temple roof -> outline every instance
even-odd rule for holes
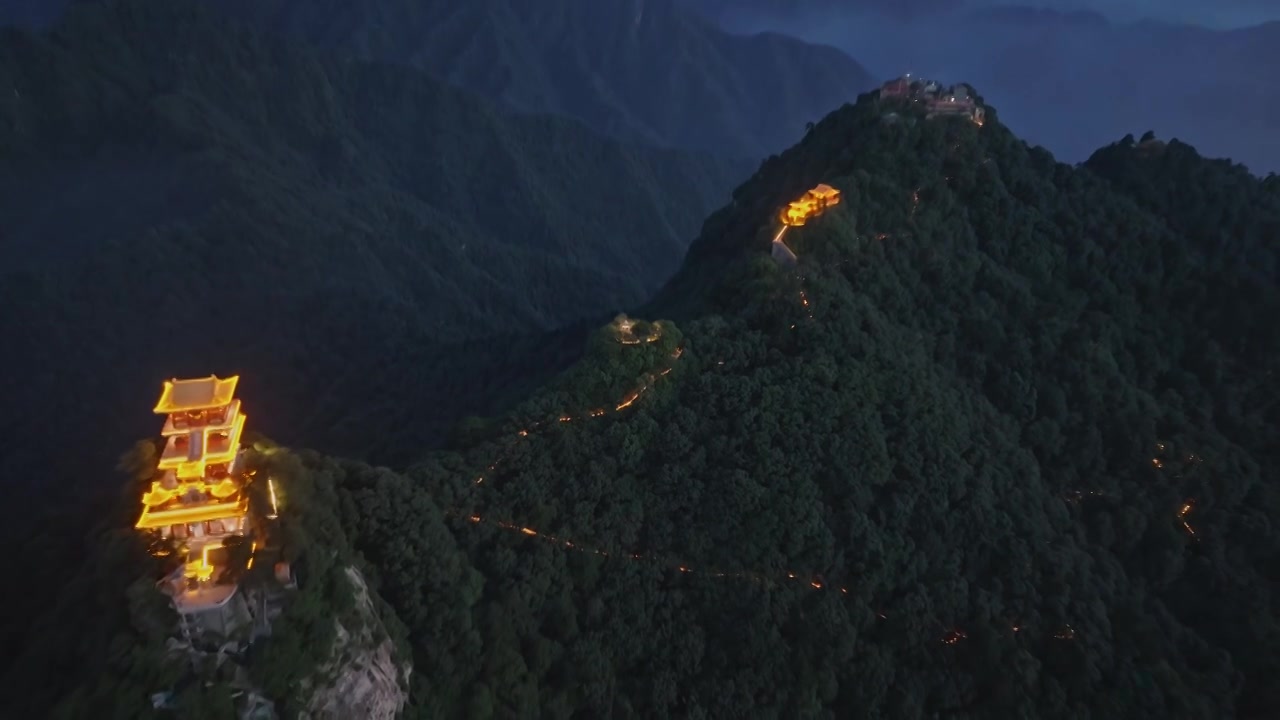
[[[214,375],[205,378],[189,379],[173,379],[165,382],[161,397],[154,409],[156,414],[164,414],[223,407],[232,401],[238,380],[238,376],[221,379]]]

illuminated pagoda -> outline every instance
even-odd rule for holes
[[[248,501],[241,469],[241,439],[246,419],[234,394],[239,377],[221,378],[211,376],[204,378],[166,381],[154,412],[167,416],[162,432],[166,442],[158,464],[160,477],[142,497],[143,511],[135,527],[159,533],[161,537],[174,540],[186,555],[184,563],[162,582],[162,588],[171,596],[188,632],[193,625],[222,634],[230,632],[246,615],[243,599],[237,598],[237,585],[221,580],[228,561],[224,541],[233,536],[245,536],[248,531]]]

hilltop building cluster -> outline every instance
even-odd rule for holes
[[[974,98],[972,88],[964,83],[949,86],[945,86],[933,80],[914,78],[908,74],[882,84],[878,96],[883,100],[898,100],[910,103],[923,105],[927,112],[926,118],[938,116],[963,116],[980,126],[985,122],[985,110]]]
[[[154,533],[177,549],[182,561],[159,583],[179,615],[183,635],[189,639],[208,631],[224,638],[258,618],[259,626],[266,626],[266,604],[247,599],[240,590],[244,573],[252,566],[259,543],[252,538],[262,535],[260,521],[251,514],[247,488],[249,476],[244,467],[241,442],[246,419],[235,393],[239,377],[221,378],[213,377],[166,381],[154,412],[167,417],[161,432],[166,441],[157,465],[158,478],[142,496],[142,513],[135,526],[140,530]],[[275,580],[283,586],[292,586],[291,572],[286,562],[275,565]],[[276,492],[273,481],[268,481],[272,510],[268,518],[275,515]]]
[[[615,319],[612,325],[617,341],[624,345],[633,345],[648,344],[658,341],[662,336],[662,327],[660,322],[649,323],[642,322],[637,326],[638,322],[624,314],[620,314]]]

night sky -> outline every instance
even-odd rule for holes
[[[917,19],[949,9],[969,9],[997,7],[1037,7],[1067,12],[1084,11],[1096,13],[1118,23],[1152,20],[1168,23],[1196,25],[1212,29],[1232,29],[1280,20],[1280,0],[678,0],[688,5],[708,8],[722,17],[754,16],[756,10],[802,9],[790,15],[817,14],[826,17],[833,15],[858,15],[863,11],[886,11],[892,14],[913,16]]]
[[[1025,0],[1021,2],[1003,2],[991,0],[974,4],[1039,6],[1065,10],[1092,10],[1119,22],[1148,19],[1199,25],[1219,29],[1242,27],[1270,21],[1280,21],[1280,0],[1050,0]]]

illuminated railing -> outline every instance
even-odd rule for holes
[[[234,502],[213,504],[164,510],[145,509],[135,527],[139,529],[157,529],[176,524],[187,524],[241,517],[248,512],[247,500],[243,499]]]

